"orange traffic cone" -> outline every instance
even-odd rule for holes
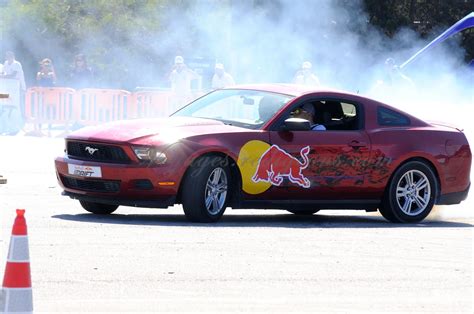
[[[26,221],[24,216],[25,210],[17,209],[16,211],[17,215],[13,227],[9,250],[4,277],[2,292],[0,296],[0,312],[16,312],[31,313],[33,309],[32,291],[30,269],[28,242]]]

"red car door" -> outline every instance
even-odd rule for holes
[[[334,199],[363,199],[364,177],[370,152],[370,143],[365,131],[276,131],[270,133],[270,140],[273,148],[272,155],[272,170],[278,178],[273,183],[274,197],[281,199],[317,199],[321,200]]]
[[[362,104],[338,99],[327,99],[315,98],[296,103],[290,107],[280,120],[269,132],[270,136],[270,144],[271,162],[267,165],[260,165],[259,171],[253,179],[257,180],[262,179],[272,183],[272,195],[274,199],[316,200],[363,199],[367,196],[365,188],[365,178],[371,150],[369,138],[364,128],[364,112]],[[313,123],[325,125],[326,131],[309,130],[305,131],[293,131],[281,130],[285,119],[294,116],[296,109],[309,104],[314,107]]]

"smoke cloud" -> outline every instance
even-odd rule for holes
[[[371,96],[398,106],[424,118],[445,119],[468,127],[470,123],[462,118],[473,102],[472,81],[473,75],[464,62],[464,51],[459,44],[459,36],[454,36],[423,55],[403,69],[403,74],[411,80],[412,84],[399,77],[390,77],[384,63],[387,58],[393,58],[395,64],[400,64],[429,42],[410,29],[403,28],[392,38],[388,38],[369,23],[362,1],[306,1],[280,0],[258,6],[259,1],[203,0],[185,2],[180,5],[155,5],[150,19],[156,18],[155,27],[152,21],[147,25],[135,24],[133,18],[123,21],[133,26],[126,29],[114,28],[105,22],[98,32],[90,33],[86,23],[74,25],[74,32],[89,34],[80,42],[69,43],[60,38],[53,37],[43,21],[24,19],[11,20],[20,25],[21,32],[2,34],[2,50],[10,49],[14,39],[22,43],[16,56],[29,54],[35,56],[37,60],[22,60],[29,85],[33,85],[38,61],[46,57],[52,58],[55,62],[60,82],[67,86],[67,73],[72,62],[71,56],[65,52],[68,45],[75,45],[77,52],[85,53],[101,79],[96,83],[102,87],[126,88],[132,90],[137,86],[170,87],[167,78],[175,55],[183,55],[190,66],[202,60],[198,67],[203,75],[203,87],[208,86],[215,62],[222,62],[238,83],[278,82],[291,83],[297,70],[304,61],[310,61],[322,85]],[[451,25],[433,31],[433,38]],[[97,12],[87,12],[92,16]]]
[[[138,86],[169,87],[167,77],[175,55],[183,55],[190,66],[197,63],[207,87],[215,61],[223,63],[238,83],[279,82],[292,82],[295,73],[304,61],[310,61],[322,85],[380,97],[374,89],[377,82],[387,80],[387,70],[384,63],[387,58],[393,58],[396,64],[401,64],[428,42],[408,28],[401,29],[393,38],[388,38],[370,24],[362,1],[325,0],[313,1],[278,0],[273,2],[248,0],[199,0],[201,1],[158,2],[153,6],[138,3],[135,15],[128,15],[124,21],[111,3],[108,14],[101,11],[100,30],[93,32],[86,22],[99,14],[91,3],[83,20],[76,20],[71,30],[78,34],[86,34],[80,42],[69,42],[50,34],[59,34],[51,31],[43,20],[30,20],[27,15],[9,20],[19,25],[15,34],[2,33],[2,50],[12,49],[11,45],[14,40],[21,42],[23,46],[14,48],[28,52],[35,60],[19,60],[25,64],[28,83],[33,84],[38,61],[46,57],[53,59],[62,85],[67,84],[67,73],[72,62],[71,45],[76,51],[85,53],[100,79],[96,84],[106,87],[133,89]],[[469,81],[472,77],[464,63],[464,51],[459,45],[459,36],[454,36],[406,67],[403,72],[413,81],[416,92],[416,102],[430,102],[441,99],[433,92],[443,90],[442,96],[451,102],[460,96],[469,98]],[[410,108],[415,107],[410,94],[396,99],[385,90],[383,100],[403,103],[408,98]],[[74,11],[74,2],[63,2],[65,13]],[[404,86],[397,86],[397,82],[390,82],[391,89],[397,90],[397,96]],[[149,17],[146,23],[133,17],[145,14]],[[433,38],[451,25],[433,31]],[[27,54],[17,50],[18,57]],[[61,23],[68,24],[67,15]],[[112,24],[113,20],[120,20],[118,24]],[[128,27],[119,28],[127,22]]]
[[[396,106],[422,118],[446,121],[466,129],[469,135],[473,133],[468,113],[473,111],[473,71],[464,63],[465,51],[459,46],[460,36],[453,36],[408,65],[399,73],[389,73],[385,60],[392,57],[395,64],[401,64],[429,42],[408,28],[402,28],[393,38],[389,38],[371,25],[362,1],[327,0],[311,1],[278,0],[273,2],[248,0],[200,0],[175,2],[158,1],[153,4],[137,2],[134,15],[118,12],[113,3],[100,12],[95,11],[92,3],[83,18],[70,28],[75,34],[87,34],[78,42],[69,42],[53,33],[43,20],[32,20],[27,13],[22,16],[5,17],[2,23],[17,23],[14,33],[3,33],[0,39],[2,52],[16,47],[17,58],[24,64],[27,85],[34,85],[34,79],[38,66],[37,62],[43,58],[52,58],[55,64],[60,85],[68,85],[67,77],[72,63],[71,46],[87,55],[99,78],[97,86],[133,90],[138,86],[166,88],[170,86],[168,75],[176,55],[183,55],[188,64],[202,74],[204,88],[209,88],[215,62],[223,63],[238,83],[280,82],[291,83],[296,72],[304,61],[310,61],[322,85],[373,97]],[[96,23],[102,23],[99,31],[91,32],[90,19],[94,20],[98,14],[104,14]],[[59,3],[65,12],[74,12],[74,1]],[[430,38],[434,38],[451,25],[447,25],[434,30]],[[71,22],[65,17],[58,29]],[[45,17],[50,4],[46,3],[43,9]],[[135,17],[144,15],[148,17],[146,22]],[[21,46],[11,47],[14,41],[21,42]],[[22,55],[34,56],[28,59],[21,59]],[[10,5],[21,5],[12,0]],[[128,27],[119,28],[127,22]]]
[[[392,58],[395,64],[400,65],[451,25],[445,25],[434,30],[428,40],[422,38],[413,30],[403,27],[393,38],[389,38],[371,25],[362,1],[305,1],[281,0],[262,6],[255,6],[253,1],[197,1],[190,6],[187,12],[173,12],[168,19],[169,37],[163,41],[157,39],[161,46],[155,46],[158,55],[160,47],[171,53],[167,58],[172,59],[173,54],[182,54],[186,57],[199,56],[209,56],[219,62],[223,62],[238,83],[278,82],[291,83],[297,70],[304,61],[310,61],[317,76],[324,86],[346,90],[376,98],[427,120],[445,121],[465,129],[470,140],[474,142],[472,123],[468,113],[473,111],[473,70],[468,68],[465,62],[465,51],[460,45],[460,35],[455,35],[424,54],[397,73],[391,73],[385,64],[386,58]]]

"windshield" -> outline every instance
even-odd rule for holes
[[[225,90],[218,90],[210,93],[200,98],[173,114],[172,116],[191,117],[212,119],[221,121],[225,123],[251,129],[257,129],[261,127],[283,106],[295,97],[293,96],[268,92],[252,90],[227,89]]]

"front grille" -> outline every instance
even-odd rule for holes
[[[70,158],[76,159],[94,161],[109,163],[129,163],[132,161],[130,159],[121,147],[117,146],[101,144],[89,143],[84,142],[68,141],[67,144],[67,153]]]
[[[114,193],[119,192],[121,182],[117,180],[86,180],[69,177],[61,175],[60,178],[65,187],[78,190],[87,191],[97,192]]]

